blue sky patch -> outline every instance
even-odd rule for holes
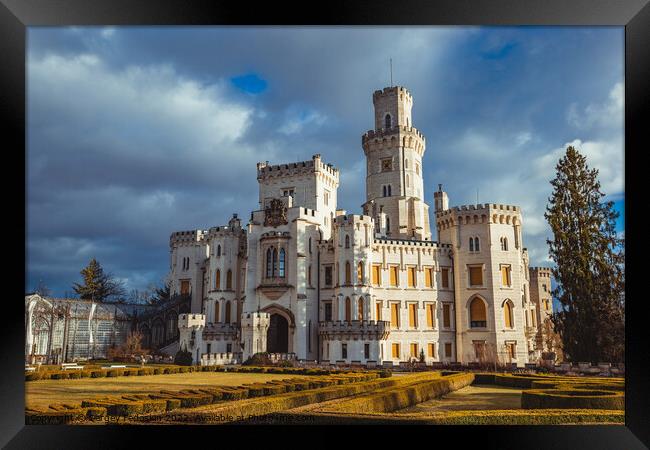
[[[255,73],[251,73],[231,78],[233,85],[238,88],[245,92],[253,94],[258,94],[265,91],[267,88],[267,81],[261,78]]]

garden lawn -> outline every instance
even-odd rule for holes
[[[418,404],[395,412],[395,414],[431,413],[449,411],[472,410],[494,410],[517,409],[521,409],[521,389],[489,385],[470,385],[448,394],[439,399],[435,399]]]
[[[261,383],[272,380],[296,378],[304,378],[304,376],[284,374],[240,373],[214,372],[196,372],[192,373],[140,376],[127,376],[111,378],[86,378],[70,380],[38,380],[25,383],[26,399],[26,408],[45,408],[54,403],[63,403],[80,404],[82,400],[100,396],[158,392],[163,389],[178,391],[185,389],[195,389],[199,387],[222,385],[223,386],[235,386],[247,383]]]

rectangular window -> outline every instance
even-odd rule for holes
[[[347,345],[346,343],[342,343],[341,346],[341,353],[342,359],[347,359]]]
[[[434,318],[435,320],[434,313],[435,313],[434,306],[433,304],[428,304],[427,303],[426,308],[427,328],[433,328],[434,326]]]
[[[483,284],[482,275],[483,271],[481,266],[477,266],[479,267],[469,267],[470,286],[482,286]]]
[[[449,269],[447,268],[442,268],[441,271],[441,284],[443,288],[449,288]]]
[[[395,359],[399,359],[400,355],[400,344],[398,343],[393,343],[392,346],[392,358]]]
[[[328,286],[332,286],[332,266],[326,266],[325,269],[325,285]]]
[[[450,327],[451,317],[451,313],[450,315],[451,309],[451,305],[449,304],[443,304],[443,327],[448,328]]]
[[[370,345],[368,344],[364,344],[364,359],[366,359],[366,360],[370,358]]]
[[[398,266],[391,266],[390,269],[390,282],[391,286],[396,287],[398,286]]]
[[[428,355],[426,356],[433,358],[435,357],[435,344],[433,343],[429,343],[427,347],[428,351]]]
[[[181,295],[189,295],[190,291],[190,280],[181,280]]]
[[[207,345],[206,353],[209,354],[211,353],[211,345],[209,342]]]
[[[413,358],[417,358],[419,357],[418,352],[418,345],[417,343],[413,343],[411,344],[410,345],[410,356]]]
[[[377,321],[381,321],[382,319],[382,302],[380,301],[379,300],[376,304],[376,319]]]
[[[382,285],[381,284],[380,279],[381,281],[381,266],[378,264],[372,266],[372,281],[373,285],[378,286]]]
[[[327,206],[329,203],[329,192],[325,191],[324,194],[324,204]]]
[[[311,272],[311,266],[312,265],[308,266],[307,276],[308,280],[307,279],[308,286],[312,287],[310,286],[312,285]]]
[[[510,360],[515,359],[516,359],[516,342],[507,342],[506,345],[506,349],[507,355]]]
[[[429,288],[433,287],[433,268],[425,268],[425,286]]]
[[[412,288],[416,286],[416,268],[414,267],[410,267],[406,270],[408,270],[408,287]]]
[[[392,303],[390,304],[391,314],[391,326],[397,328],[399,328],[399,304],[397,303]]]
[[[450,343],[445,343],[445,357],[450,358],[452,357],[452,344]]]
[[[332,319],[332,304],[330,303],[325,303],[325,321],[331,321]]]
[[[227,353],[231,353],[232,351],[232,345],[230,342],[226,347],[226,351]]]
[[[409,313],[409,327],[412,328],[417,328],[417,305],[415,304],[410,304],[408,305]]]
[[[502,285],[507,287],[511,286],[511,281],[510,266],[503,265],[501,267],[502,281]]]

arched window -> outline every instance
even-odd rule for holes
[[[469,239],[469,251],[472,252],[474,251],[474,239],[475,238],[471,237]]]
[[[272,260],[272,277],[275,277],[277,274],[277,249],[273,248]]]
[[[480,251],[479,238],[480,237],[475,237],[474,242],[474,247],[476,252]]]
[[[361,260],[358,264],[357,269],[357,280],[358,284],[363,284],[364,276],[364,265],[362,261]]]
[[[349,297],[346,297],[345,302],[345,320],[349,322],[350,320],[351,322],[351,301]]]
[[[363,313],[364,309],[363,302],[364,304],[364,299],[363,297],[359,297],[358,300],[358,313],[357,320],[359,320],[359,321],[363,320]]]
[[[502,237],[501,240],[501,250],[503,251],[507,251],[508,249],[508,244],[507,239],[506,237]]]
[[[408,169],[408,159],[405,159],[405,169]]]
[[[214,316],[214,322],[216,323],[220,322],[220,320],[219,311],[220,305],[219,301],[215,301]]]
[[[514,328],[513,312],[512,307],[512,306],[509,300],[507,300],[504,304],[504,319],[505,327],[508,328]]]
[[[350,248],[350,240],[349,235],[345,235],[345,248]]]
[[[219,244],[217,247],[217,256],[221,256],[221,247]]]
[[[405,179],[406,183],[406,187],[409,187],[409,175],[406,175]]]
[[[219,288],[220,290],[220,271],[218,268],[215,273],[215,284],[214,288],[218,290]]]
[[[351,269],[350,262],[346,262],[345,267],[345,284],[349,285],[350,283],[351,285]]]
[[[279,258],[279,277],[284,278],[285,276],[285,250],[281,248]]]
[[[385,128],[387,129],[391,128],[391,118],[390,114],[386,114],[385,119]]]
[[[272,252],[273,252],[272,248],[268,248],[266,254],[266,277],[271,279],[272,275]]]
[[[310,237],[308,241],[308,246],[309,252],[311,255],[312,251],[312,238]]]
[[[387,195],[387,186],[384,185],[383,188],[383,197],[386,197]]]
[[[386,230],[387,234],[390,233],[390,219],[387,215],[386,220]]]
[[[470,328],[486,327],[486,310],[484,302],[480,298],[475,297],[470,304]]]
[[[231,290],[232,288],[232,271],[230,270],[227,271],[226,285],[226,289]]]
[[[388,197],[392,196],[392,189],[391,185],[388,185]]]
[[[229,301],[227,301],[225,307],[225,313],[224,322],[226,323],[230,323],[231,321],[231,302]]]

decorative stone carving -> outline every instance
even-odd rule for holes
[[[287,208],[284,204],[281,199],[272,199],[269,204],[265,209],[265,218],[264,225],[276,227],[280,225],[284,225],[288,223],[287,220]]]

